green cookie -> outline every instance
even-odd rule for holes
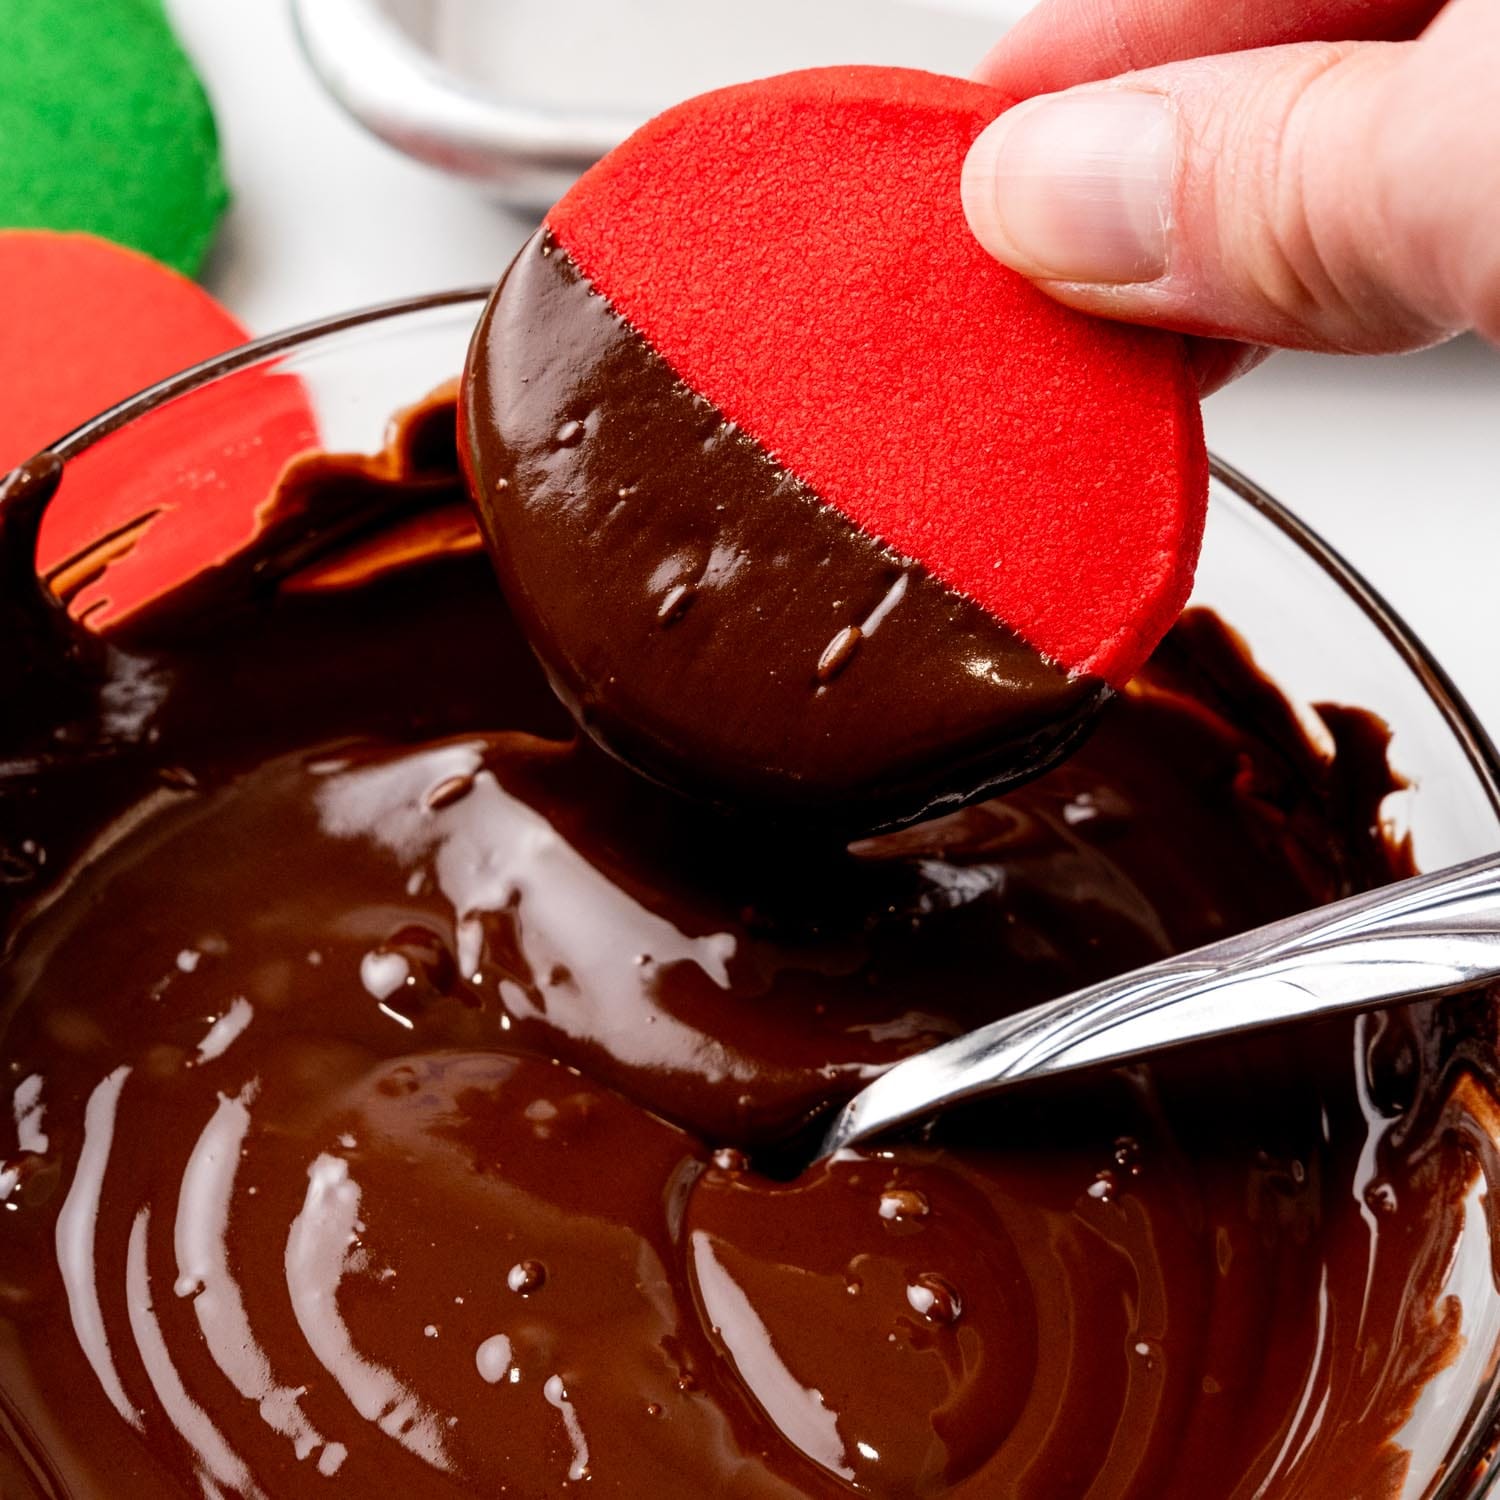
[[[201,265],[228,197],[218,158],[216,129],[204,90],[168,25],[160,0],[0,0],[0,226],[85,231],[131,246],[191,276]]]

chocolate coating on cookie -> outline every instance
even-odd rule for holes
[[[816,814],[858,829],[898,824],[1034,774],[1074,745],[1109,691],[1099,678],[1070,676],[965,597],[849,523],[699,395],[626,323],[543,231],[522,252],[499,285],[474,338],[462,401],[462,449],[478,513],[508,597],[561,697],[596,741],[654,779],[723,805]]]

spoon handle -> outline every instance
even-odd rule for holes
[[[1106,1064],[1123,1063],[1201,1040],[1427,996],[1452,994],[1500,978],[1500,853],[1410,879],[1305,912],[1139,969],[1020,1012],[905,1060],[866,1087],[839,1112],[823,1142],[824,1155],[953,1105],[1028,1080]]]

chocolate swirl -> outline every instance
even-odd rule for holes
[[[1321,753],[1216,620],[1190,615],[1070,762],[1013,795],[849,847],[817,830],[730,825],[633,777],[570,732],[460,521],[449,403],[414,418],[449,442],[377,464],[315,457],[291,473],[257,552],[138,617],[108,649],[52,657],[71,723],[125,680],[154,684],[125,734],[86,748],[27,729],[0,787],[0,831],[33,851],[11,893],[0,975],[0,1489],[8,1496],[556,1495],[581,1487],[613,1495],[1135,1497],[1395,1495],[1408,1462],[1398,1437],[1415,1401],[1467,1330],[1444,1286],[1478,1168],[1464,1097],[1489,1026],[1482,999],[1327,1025],[1046,1090],[952,1119],[934,1140],[851,1154],[785,1181],[806,1123],[893,1060],[983,1020],[1143,961],[1402,874],[1409,856],[1380,834],[1376,809],[1392,785],[1381,727],[1363,714],[1325,708],[1334,754]]]

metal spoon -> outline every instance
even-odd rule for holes
[[[927,1119],[952,1105],[1032,1080],[1101,1065],[1125,1063],[1197,1041],[1426,997],[1453,994],[1500,978],[1500,853],[1410,879],[1257,928],[1238,936],[1150,965],[1005,1018],[899,1063],[855,1096],[836,1116],[822,1143],[820,1155],[830,1154],[899,1126]]]

